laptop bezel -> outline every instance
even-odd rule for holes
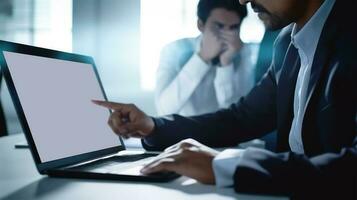
[[[8,87],[17,114],[30,149],[38,171],[42,174],[46,174],[46,171],[74,164],[91,160],[102,157],[107,155],[114,154],[120,151],[125,150],[125,146],[123,141],[121,137],[118,137],[120,143],[116,146],[92,152],[82,154],[65,158],[55,160],[47,162],[42,162],[37,149],[28,124],[22,107],[15,87],[8,67],[4,55],[4,51],[23,54],[43,57],[90,64],[92,65],[94,71],[102,92],[105,100],[107,100],[107,97],[97,70],[96,66],[92,57],[78,54],[70,53],[37,47],[27,45],[4,41],[0,40],[0,60],[1,72],[2,72]],[[108,109],[109,114],[112,112]]]

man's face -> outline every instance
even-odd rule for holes
[[[221,31],[233,31],[237,33],[238,36],[241,20],[240,18],[235,12],[226,10],[226,9],[221,8],[217,8],[212,10],[205,24],[201,22],[199,22],[199,27],[200,31],[204,34],[207,30],[216,34]]]
[[[245,4],[250,3],[254,11],[258,13],[258,17],[262,20],[267,29],[272,30],[276,30],[284,27],[297,20],[304,12],[305,7],[308,0],[239,0],[241,4]]]

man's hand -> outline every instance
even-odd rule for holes
[[[236,54],[241,48],[243,43],[242,42],[239,37],[238,32],[239,31],[221,31],[220,33],[220,37],[224,42],[224,47],[223,52],[224,53],[220,54],[220,62],[222,66],[226,66],[232,63],[233,59]]]
[[[157,156],[155,160],[145,166],[141,171],[144,174],[148,174],[156,172],[165,171],[172,171],[182,175],[190,177],[199,181],[206,184],[215,184],[215,179],[213,170],[212,166],[212,162],[214,158],[219,152],[208,147],[203,145],[196,141],[191,139],[186,139],[172,146],[167,148],[163,153]]]
[[[133,104],[125,104],[110,102],[93,100],[92,102],[98,105],[112,110],[113,111],[108,121],[109,125],[116,134],[121,136],[125,138],[133,137],[142,138],[147,136],[151,134],[155,127],[153,119],[140,110]]]
[[[222,52],[223,46],[224,44],[222,40],[218,35],[218,34],[210,30],[206,30],[202,35],[201,50],[200,48],[199,56],[207,63],[211,61],[216,57]]]

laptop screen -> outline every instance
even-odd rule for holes
[[[47,162],[113,147],[119,146],[120,142],[118,138],[111,130],[107,123],[109,115],[109,111],[95,105],[90,101],[93,99],[104,100],[104,96],[92,65],[90,64],[57,59],[23,54],[4,51],[4,56],[29,127],[40,158],[41,162]]]

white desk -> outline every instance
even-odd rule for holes
[[[111,181],[89,180],[67,179],[51,178],[39,175],[35,167],[31,154],[28,149],[15,149],[14,144],[25,139],[21,133],[17,135],[9,136],[0,139],[0,199],[5,200],[12,199],[16,200],[25,199],[57,199],[61,200],[80,199],[121,199],[125,200],[132,199],[138,200],[142,199],[149,200],[167,199],[165,200],[178,199],[190,199],[188,200],[202,199],[206,200],[213,199],[217,200],[236,199],[252,199],[256,200],[263,199],[271,200],[280,199],[288,199],[281,197],[261,196],[236,194],[232,188],[219,189],[214,186],[205,185],[198,183],[192,179],[182,177],[174,181],[166,183],[147,183],[133,182]]]

